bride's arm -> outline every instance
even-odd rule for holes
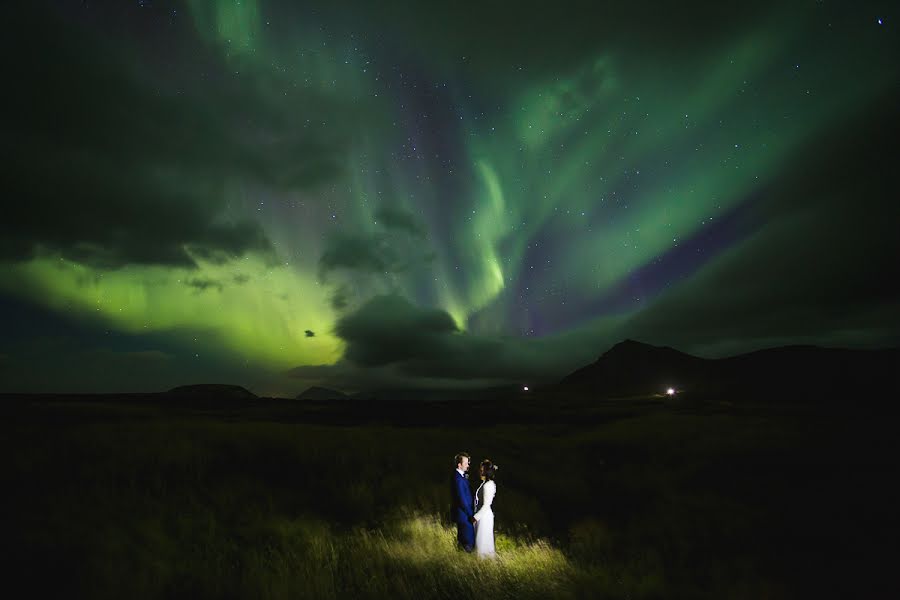
[[[480,520],[483,511],[490,508],[496,492],[496,484],[492,480],[484,485],[484,503],[474,515],[474,520]]]

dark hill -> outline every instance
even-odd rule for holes
[[[563,388],[588,393],[597,397],[618,397],[636,395],[661,394],[670,386],[683,393],[699,396],[710,394],[726,395],[730,398],[753,397],[762,400],[780,398],[808,401],[818,398],[852,398],[861,394],[882,396],[891,394],[890,380],[900,365],[900,349],[858,350],[833,349],[810,346],[791,346],[768,349],[721,359],[703,359],[666,347],[658,347],[627,339],[599,357],[597,361],[572,373],[559,383]]]
[[[241,386],[224,384],[196,384],[176,387],[162,394],[182,405],[203,406],[216,406],[242,404],[257,400],[257,396]]]
[[[295,398],[298,400],[325,401],[326,400],[346,400],[351,398],[342,392],[322,387],[314,386],[304,391]]]
[[[602,355],[592,364],[575,371],[560,382],[562,386],[596,389],[610,395],[642,394],[660,392],[670,385],[678,387],[681,381],[698,379],[702,377],[709,361],[683,353],[668,347],[658,347],[631,340],[626,340],[618,344]]]

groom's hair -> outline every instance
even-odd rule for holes
[[[465,452],[459,452],[455,457],[455,466],[458,466],[462,461],[463,457],[467,458],[471,458],[469,454]]]

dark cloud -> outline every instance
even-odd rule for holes
[[[341,285],[335,288],[330,298],[330,305],[337,311],[343,311],[349,306],[351,294],[352,292],[348,285]]]
[[[274,76],[249,69],[235,82],[233,71],[212,51],[191,41],[190,34],[167,40],[192,58],[178,66],[194,78],[190,93],[181,89],[176,77],[154,78],[160,67],[147,50],[160,44],[155,37],[109,40],[81,22],[39,2],[19,5],[8,13],[0,60],[8,82],[2,101],[5,134],[15,143],[4,144],[0,154],[4,165],[6,210],[0,225],[0,260],[25,260],[43,252],[57,252],[73,260],[109,269],[133,263],[193,267],[197,258],[220,263],[253,251],[265,256],[270,265],[278,261],[272,245],[259,225],[249,221],[225,222],[218,219],[224,208],[224,182],[237,178],[277,188],[309,187],[332,179],[342,171],[344,153],[354,126],[353,112],[338,100],[307,91],[279,92],[285,85]],[[331,127],[307,126],[305,114],[317,114],[317,122],[331,121]]]
[[[186,281],[186,285],[193,287],[201,291],[211,288],[214,288],[221,292],[224,286],[221,281],[207,278],[194,278]]]
[[[416,266],[428,263],[434,259],[434,255],[423,242],[426,237],[425,226],[409,212],[395,208],[380,208],[375,215],[376,230],[369,232],[337,232],[330,237],[325,250],[319,260],[319,275],[324,279],[333,271],[342,270],[380,275],[403,272]],[[345,289],[343,296],[348,296]]]
[[[594,333],[569,334],[538,340],[524,340],[520,338],[479,336],[461,332],[449,314],[442,310],[418,307],[399,295],[386,295],[373,298],[356,311],[338,321],[334,331],[346,344],[342,367],[316,372],[321,377],[353,376],[355,381],[364,381],[364,370],[390,368],[389,375],[394,378],[405,377],[408,383],[478,381],[482,383],[489,382],[550,381],[562,376],[596,356],[601,343]],[[293,371],[294,376],[310,377],[314,372],[301,370]]]
[[[516,3],[513,11],[506,3],[483,3],[479,5],[477,18],[453,4],[412,2],[407,0],[397,0],[385,3],[359,3],[351,12],[340,5],[321,9],[321,14],[332,23],[347,21],[347,27],[356,26],[361,19],[396,44],[398,53],[409,47],[430,48],[421,58],[429,69],[449,68],[483,89],[499,95],[518,92],[538,79],[554,79],[588,57],[612,55],[619,59],[629,59],[615,51],[624,46],[640,47],[642,64],[670,65],[677,60],[704,54],[739,37],[747,29],[765,23],[775,8],[786,10],[785,4],[767,0],[749,3],[725,3],[709,0],[688,3],[664,2],[639,3],[578,1],[553,4],[532,0]],[[702,35],[689,35],[690,31],[703,31]]]
[[[409,212],[394,208],[384,207],[375,212],[375,219],[377,223],[387,229],[393,229],[406,232],[410,235],[417,237],[425,237],[426,233],[425,226]]]
[[[320,258],[319,262],[320,276],[324,278],[332,271],[341,269],[380,273],[395,270],[399,266],[397,262],[399,258],[388,245],[385,237],[380,235],[362,235],[340,232],[333,235],[328,242],[328,246]]]
[[[425,226],[408,211],[395,208],[381,208],[375,214],[375,230],[367,232],[340,231],[333,234],[328,238],[325,249],[319,259],[318,272],[320,279],[331,286],[330,304],[336,310],[342,312],[353,307],[371,296],[371,289],[394,289],[393,277],[399,274],[408,274],[417,269],[424,269],[435,260],[437,254],[428,246]],[[381,281],[382,287],[373,284]]]
[[[357,364],[371,366],[383,365],[417,357],[439,357],[446,335],[458,332],[457,325],[446,311],[434,309],[429,310],[416,308],[401,296],[375,296],[357,311],[339,320],[335,326],[335,333],[348,344],[344,357]]]
[[[348,392],[409,388],[418,389],[469,389],[506,384],[508,380],[487,378],[460,379],[436,377],[413,377],[399,369],[394,365],[387,365],[376,367],[362,367],[345,360],[341,360],[334,364],[298,366],[283,373],[288,380],[299,382],[300,386],[307,387],[317,385]]]
[[[897,93],[891,92],[878,99],[863,115],[813,139],[797,161],[761,193],[751,209],[763,227],[623,325],[623,336],[664,344],[708,354],[729,354],[756,348],[800,342],[826,345],[871,347],[900,346],[900,291],[896,283],[900,275],[900,239],[895,230],[900,218],[900,207],[881,181],[893,170],[893,149],[900,132],[900,117],[888,107],[898,105]]]

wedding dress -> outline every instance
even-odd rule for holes
[[[475,503],[476,511],[474,515],[475,521],[475,550],[478,555],[484,557],[495,557],[494,524],[494,514],[492,510],[492,503],[496,493],[496,483],[491,480],[482,483],[477,490]]]

